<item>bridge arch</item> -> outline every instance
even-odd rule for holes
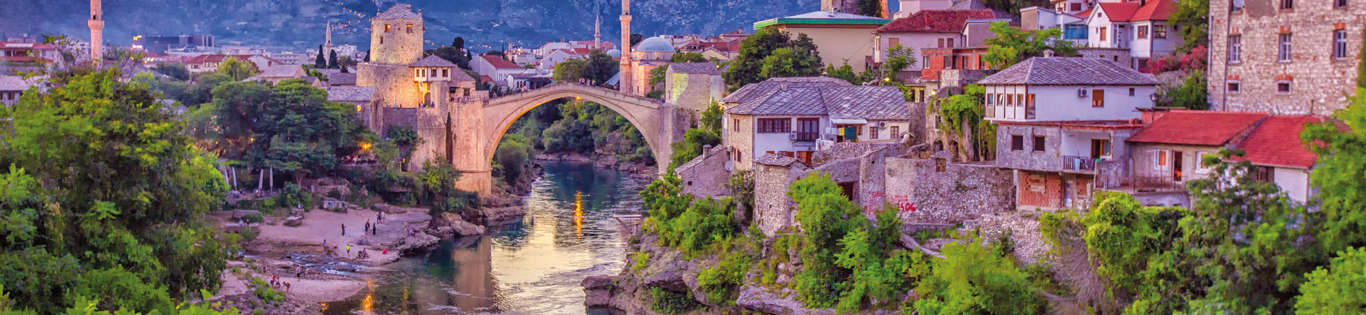
[[[452,119],[467,123],[475,122],[473,128],[464,128],[464,138],[471,142],[457,147],[471,149],[476,152],[461,152],[454,154],[452,162],[463,173],[461,177],[473,176],[463,180],[462,189],[478,191],[485,196],[491,189],[491,162],[499,144],[509,128],[521,117],[533,109],[559,99],[571,99],[595,102],[621,115],[640,132],[661,170],[667,166],[672,152],[671,143],[682,138],[683,131],[687,126],[688,115],[677,115],[675,107],[655,99],[626,95],[614,90],[575,84],[560,83],[525,92],[492,99],[457,111]]]

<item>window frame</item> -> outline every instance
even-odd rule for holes
[[[1349,4],[1350,1],[1346,0],[1333,0],[1333,9],[1341,9],[1346,8],[1350,5]]]
[[[1024,141],[1023,135],[1011,135],[1011,151],[1023,151]]]
[[[1275,90],[1277,95],[1288,95],[1293,93],[1293,81],[1289,80],[1279,80],[1275,81],[1275,85],[1276,83]],[[1282,85],[1286,87],[1284,90],[1281,89]]]
[[[1348,51],[1348,35],[1346,30],[1340,29],[1335,31],[1334,29],[1332,43],[1332,58],[1335,60],[1343,60],[1348,59],[1349,54]]]
[[[1166,25],[1154,24],[1152,27],[1152,39],[1167,39],[1167,34]]]
[[[1034,135],[1032,145],[1032,152],[1046,152],[1047,146],[1046,136]]]
[[[1160,149],[1152,150],[1153,154],[1153,160],[1152,165],[1155,170],[1163,171],[1170,170],[1172,164],[1170,160],[1170,150]]]
[[[1283,63],[1293,62],[1293,33],[1279,33],[1277,43],[1278,52],[1277,61]]]
[[[1091,107],[1094,108],[1105,108],[1105,90],[1098,88],[1091,91],[1092,102]]]
[[[791,118],[757,118],[758,129],[756,129],[756,133],[765,134],[783,134],[792,132],[791,125]]]
[[[1238,80],[1227,80],[1227,85],[1225,90],[1227,93],[1231,93],[1236,94],[1241,93],[1241,82]]]
[[[1240,64],[1242,60],[1241,57],[1241,37],[1240,33],[1235,35],[1229,35],[1227,38],[1229,47],[1228,48],[1228,54],[1227,59],[1229,64]]]
[[[1149,26],[1145,25],[1139,25],[1136,29],[1136,39],[1148,39]]]
[[[1294,0],[1279,0],[1279,2],[1278,9],[1284,11],[1293,11],[1294,9]]]

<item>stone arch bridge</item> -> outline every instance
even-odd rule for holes
[[[523,115],[536,107],[560,99],[571,99],[595,102],[612,110],[625,118],[640,131],[661,169],[668,164],[672,152],[670,144],[681,139],[693,116],[659,100],[623,94],[615,90],[569,83],[559,83],[526,92],[489,99],[458,99],[450,105],[449,114],[443,127],[439,122],[441,117],[423,125],[431,127],[419,131],[427,142],[433,142],[427,135],[441,137],[440,131],[445,131],[445,155],[438,151],[433,157],[444,155],[461,175],[457,183],[459,189],[478,192],[482,196],[488,196],[492,189],[491,161],[501,139],[510,126]],[[423,146],[434,150],[438,148]]]

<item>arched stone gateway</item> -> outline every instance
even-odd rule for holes
[[[574,84],[560,83],[522,93],[491,99],[472,99],[454,102],[450,114],[449,137],[450,141],[448,153],[455,169],[461,173],[457,188],[477,192],[482,196],[488,196],[492,188],[491,162],[498,145],[508,128],[524,114],[537,107],[555,100],[567,98],[595,102],[612,110],[624,117],[640,131],[661,169],[668,164],[673,142],[681,139],[690,122],[691,115],[680,114],[675,107],[657,100],[623,94],[615,90]]]

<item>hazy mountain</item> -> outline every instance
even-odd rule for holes
[[[166,35],[190,33],[212,33],[220,45],[243,44],[304,48],[315,47],[322,42],[325,22],[339,24],[334,31],[334,43],[368,47],[368,18],[398,2],[393,0],[105,0],[106,29],[105,38],[109,45],[127,46],[135,34]],[[595,14],[602,16],[603,40],[619,41],[620,2],[608,0],[409,0],[414,9],[423,11],[428,27],[428,46],[448,43],[456,36],[464,36],[471,47],[501,47],[506,41],[521,42],[529,46],[563,38],[585,40],[592,38]],[[714,34],[742,29],[752,33],[752,23],[763,19],[819,10],[819,0],[634,0],[633,5],[633,32],[648,35],[662,34]],[[3,0],[5,9],[0,11],[0,32],[7,36],[53,34],[66,34],[73,38],[88,40],[87,18],[88,4],[83,0]]]

